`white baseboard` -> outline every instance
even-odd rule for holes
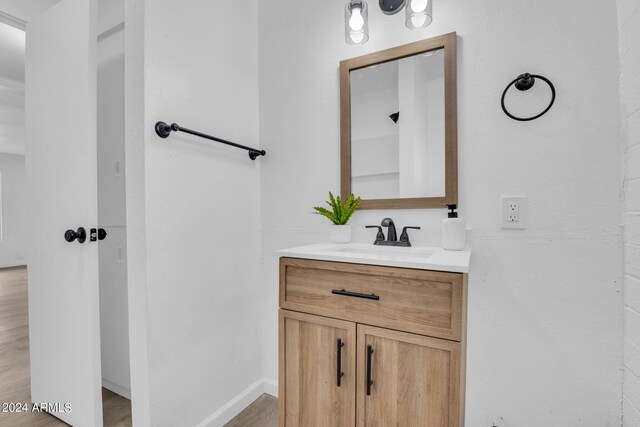
[[[252,403],[260,396],[265,393],[275,396],[277,396],[277,381],[263,377],[243,391],[197,425],[197,427],[222,427]]]
[[[102,381],[102,387],[107,389],[117,394],[130,400],[131,400],[131,393],[130,389],[121,386],[117,384],[103,378]]]
[[[277,398],[278,396],[278,381],[270,378],[263,377],[264,385],[264,391],[267,395],[268,394]]]

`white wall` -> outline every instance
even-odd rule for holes
[[[25,128],[24,57],[25,35],[23,31],[5,24],[0,20],[0,82],[0,174],[2,206],[2,238],[0,242],[0,267],[25,265],[26,212],[25,201],[26,178],[25,171]],[[6,1],[0,1],[0,14],[5,11]]]
[[[372,75],[372,70],[368,69],[359,70],[362,81],[361,87],[352,86],[352,175],[353,179],[352,186],[353,191],[363,197],[375,199],[399,196],[399,140],[398,125],[391,120],[388,115],[398,110],[397,64],[392,63],[384,65],[396,68],[389,77],[390,83],[383,82],[390,87],[385,87],[381,90],[370,90],[369,87],[382,82],[377,75]]]
[[[625,426],[640,425],[640,96],[640,83],[637,78],[640,72],[640,4],[633,0],[618,0],[619,41],[620,45],[620,64],[621,68],[620,79],[622,115],[624,162],[624,192],[625,196],[624,213],[625,230],[624,235],[625,247],[624,310],[625,324],[624,355],[625,361],[623,395],[623,420]]]
[[[445,186],[445,118],[444,52],[440,50],[427,57],[421,55],[405,58],[399,61],[399,102],[402,119],[398,121],[400,138],[400,196],[404,198],[411,197],[444,197],[446,193]]]
[[[23,155],[24,157],[26,136],[25,135],[25,122],[24,83],[6,79],[0,76],[0,153]]]
[[[25,205],[24,193],[26,186],[25,166],[24,162],[25,140],[24,82],[12,80],[0,76],[0,177],[2,184],[2,239],[0,243],[0,267],[26,264],[25,255],[25,240],[26,236]],[[24,47],[24,32],[7,26],[8,31],[22,34],[21,42]],[[24,57],[21,63],[24,67]]]
[[[126,397],[130,397],[130,382],[128,304],[126,254],[125,166],[124,161],[124,129],[122,125],[124,118],[124,32],[121,26],[118,31],[112,31],[98,38],[98,73],[97,77],[98,123],[98,224],[108,232],[108,237],[99,244],[100,303],[101,354],[103,386]]]
[[[113,32],[115,26],[120,29],[124,25],[125,6],[125,0],[98,0],[98,34],[104,37],[105,33]]]
[[[0,77],[8,79],[15,82],[19,82],[23,84],[25,79],[25,33],[23,29],[16,28],[10,25],[3,23],[0,19],[0,57],[2,57],[0,64]],[[0,101],[5,101],[3,96]],[[3,9],[0,9],[1,14]]]
[[[616,13],[608,2],[563,1],[541,0],[532,8],[526,1],[434,1],[434,24],[426,30],[410,31],[403,26],[403,14],[384,16],[372,2],[369,17],[370,41],[363,46],[348,46],[344,41],[343,0],[320,2],[281,0],[276,5],[260,1],[260,142],[270,153],[261,163],[263,278],[267,290],[264,335],[266,376],[277,378],[277,249],[327,240],[327,224],[310,209],[325,199],[328,190],[339,191],[339,60],[452,31],[458,31],[458,64],[460,213],[473,229],[473,251],[469,287],[467,426],[530,426],[619,425],[622,348],[622,266],[620,178],[620,145]],[[546,74],[556,85],[559,97],[549,115],[530,123],[513,122],[502,113],[499,101],[504,86],[521,72]],[[438,232],[445,210],[361,211],[353,218],[355,241],[373,242],[376,231],[362,228],[390,215],[398,225],[421,225],[423,230],[411,236],[416,244],[438,243]],[[529,202],[529,221],[526,231],[500,230],[500,195],[527,195]]]
[[[260,160],[251,161],[246,152],[183,134],[172,134],[166,141],[157,137],[153,130],[156,121],[165,120],[248,145],[258,145],[257,0],[241,0],[230,2],[198,0],[186,5],[172,0],[159,0],[126,6],[126,48],[125,61],[128,96],[127,105],[127,222],[130,234],[146,230],[143,236],[128,236],[128,251],[136,265],[129,264],[131,340],[132,350],[132,398],[136,425],[168,426],[197,424],[205,420],[220,424],[221,418],[212,421],[212,414],[262,377],[262,345],[259,328],[264,286],[260,279]],[[143,109],[144,143],[137,138],[141,130],[134,121]],[[135,143],[144,144],[143,154],[136,150]],[[138,371],[146,362],[149,368],[146,373]]]
[[[0,22],[0,57],[2,57],[0,68],[0,172],[2,207],[2,240],[0,240],[0,267],[25,265],[26,212],[24,192],[26,188],[25,163],[25,129],[24,56],[25,32]],[[4,2],[0,1],[0,12],[3,12]]]
[[[0,169],[2,222],[2,238],[0,242],[0,268],[26,264],[25,255],[26,248],[25,243],[27,222],[25,218],[26,214],[25,199],[26,182],[25,169],[25,159],[23,155],[0,154]]]
[[[138,427],[151,426],[151,413],[148,348],[148,301],[146,232],[145,147],[143,143],[147,129],[145,119],[145,60],[144,56],[145,42],[145,0],[136,0],[125,2],[125,43],[124,47],[125,59],[125,110],[124,121],[125,143],[125,182],[126,222],[128,231],[126,235],[129,331],[131,390],[131,403],[133,423]]]

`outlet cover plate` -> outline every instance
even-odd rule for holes
[[[527,220],[527,198],[524,196],[502,196],[501,221],[501,229],[525,229]]]

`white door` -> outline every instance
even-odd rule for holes
[[[84,243],[64,241],[65,230],[83,227],[88,231],[97,225],[96,86],[97,13],[95,0],[62,0],[27,24],[26,65],[26,116],[27,138],[26,161],[29,218],[28,261],[29,323],[31,368],[31,397],[33,402],[43,402],[49,405],[49,412],[73,426],[102,426],[99,308],[98,244],[87,237]]]

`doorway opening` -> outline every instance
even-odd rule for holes
[[[32,379],[30,362],[29,317],[39,316],[37,312],[29,312],[29,271],[32,267],[25,243],[29,222],[25,203],[28,179],[56,179],[46,175],[26,177],[25,162],[29,155],[25,133],[25,87],[30,84],[25,79],[25,32],[31,17],[55,5],[60,0],[43,0],[36,2],[22,2],[6,6],[14,9],[0,11],[0,92],[0,172],[3,176],[1,194],[4,239],[0,240],[0,368],[0,402],[13,402],[13,407],[0,412],[0,425],[68,425],[45,411],[34,411],[31,391]],[[124,16],[118,17],[110,5],[124,3],[101,0],[98,9],[99,19],[97,46],[97,148],[96,162],[97,176],[96,196],[98,224],[81,224],[88,228],[98,226],[106,231],[106,238],[98,242],[98,260],[100,320],[100,345],[103,422],[105,426],[116,425],[122,426],[131,425],[131,408],[126,247],[124,148]],[[65,108],[65,100],[61,99],[59,108]],[[59,230],[59,239],[63,238],[64,230]],[[74,167],[72,161],[63,167]],[[67,381],[78,381],[70,376]],[[116,13],[123,9],[115,6]]]

